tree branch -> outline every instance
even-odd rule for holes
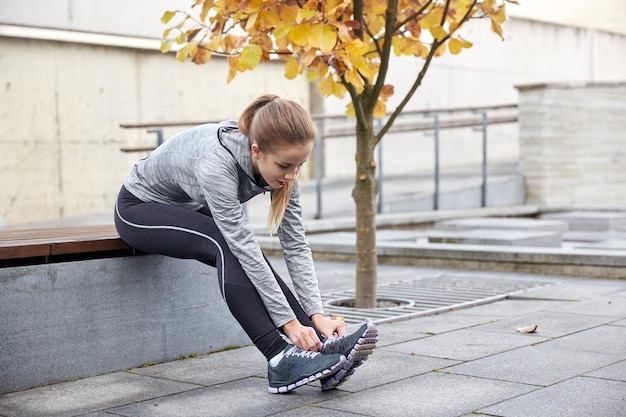
[[[392,42],[394,35],[394,30],[389,28],[394,28],[395,20],[397,18],[398,8],[398,0],[388,0],[387,8],[385,16],[385,31],[382,52],[380,56],[380,66],[378,75],[370,97],[370,101],[368,104],[372,108],[374,107],[383,88],[390,63],[390,58],[392,47]]]
[[[435,39],[423,66],[411,88],[402,101],[390,115],[390,117],[382,128],[375,136],[375,145],[377,145],[394,123],[396,119],[410,100],[421,83],[427,71],[437,49],[449,39],[452,33],[450,33],[439,41]],[[466,13],[459,23],[458,27],[461,27],[469,18],[473,9],[478,0],[474,0],[472,4],[467,9]]]
[[[431,4],[433,0],[428,0],[422,7],[421,9],[407,17],[404,21],[398,23],[398,24],[394,29],[394,33],[397,31],[408,22],[416,18],[422,14],[427,7]]]

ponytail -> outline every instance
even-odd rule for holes
[[[239,119],[238,124],[240,132],[249,138],[252,143],[256,143],[261,151],[271,153],[276,147],[292,144],[305,144],[315,140],[317,133],[315,124],[304,108],[294,102],[272,94],[268,94],[259,97],[244,110]],[[272,198],[267,225],[270,236],[277,230],[281,223],[292,192],[294,184],[290,182],[284,186],[272,191]]]

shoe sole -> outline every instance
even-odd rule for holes
[[[348,356],[345,364],[336,372],[332,375],[327,377],[321,383],[322,392],[334,389],[348,380],[358,367],[362,365],[364,361],[368,359],[375,349],[378,338],[378,332],[373,324],[368,323],[366,328]]]
[[[287,393],[295,389],[305,385],[311,382],[324,378],[332,377],[336,373],[343,369],[344,366],[347,361],[346,357],[342,355],[341,360],[330,368],[317,373],[290,384],[277,387],[268,386],[268,392],[274,394],[278,394]]]

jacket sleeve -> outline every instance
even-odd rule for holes
[[[230,250],[238,260],[244,271],[257,290],[275,326],[279,328],[296,317],[264,257],[238,199],[238,177],[235,162],[230,154],[218,151],[199,160],[196,164],[196,174],[200,185],[215,222],[223,236]]]
[[[315,272],[310,246],[305,236],[300,199],[299,186],[295,183],[281,224],[277,231],[283,250],[285,261],[299,299],[305,311],[309,317],[317,313],[324,314],[317,278]]]

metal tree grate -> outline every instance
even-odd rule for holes
[[[559,281],[542,278],[525,277],[522,278],[445,273],[439,275],[425,277],[408,281],[399,281],[386,284],[382,284],[377,287],[377,298],[382,301],[389,300],[386,304],[391,306],[369,309],[361,309],[348,306],[344,306],[346,301],[354,299],[356,291],[353,289],[322,294],[326,313],[335,316],[342,316],[348,325],[369,321],[375,323],[391,322],[397,320],[439,313],[493,302],[505,299],[513,294],[525,291],[529,289],[557,283]]]

